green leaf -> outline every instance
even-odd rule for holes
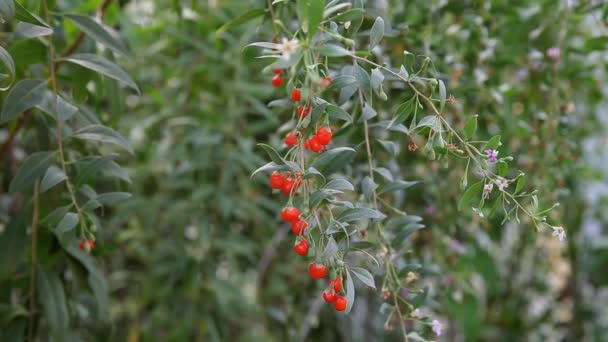
[[[58,224],[54,231],[59,236],[75,228],[79,221],[79,215],[75,213],[69,212],[67,212]]]
[[[23,265],[22,261],[25,261],[26,242],[29,241],[29,237],[26,237],[26,227],[29,221],[25,220],[24,217],[26,215],[23,209],[22,213],[12,214],[8,217],[8,223],[0,234],[0,279],[6,279],[4,275],[11,275],[16,268]],[[28,214],[28,220],[29,220],[29,212]]]
[[[465,136],[468,140],[469,139],[473,138],[477,129],[477,119],[478,115],[473,115],[475,116],[470,117],[465,124],[464,129]]]
[[[349,268],[345,268],[346,276],[346,289],[347,309],[346,307],[345,313],[349,313],[351,311],[354,304],[355,296],[355,291],[354,284],[352,278],[352,276],[349,271]]]
[[[369,176],[365,176],[362,180],[361,182],[361,186],[363,194],[369,198],[371,198],[374,191],[378,188],[378,184],[375,183]]]
[[[507,175],[508,171],[508,166],[506,162],[502,161],[499,161],[495,164],[497,164],[497,167],[498,175],[503,177]]]
[[[44,317],[48,323],[52,333],[57,340],[65,340],[64,334],[68,331],[69,319],[64,289],[57,272],[48,271],[41,266],[37,266],[37,289],[38,301],[42,306],[44,313]]]
[[[330,181],[323,187],[326,189],[341,190],[345,190],[354,191],[354,187],[350,182],[345,179],[341,178],[337,178]]]
[[[282,165],[286,163],[283,159],[275,149],[271,146],[263,143],[256,144],[263,148],[273,162],[277,164]]]
[[[35,152],[26,158],[18,170],[15,177],[14,177],[9,186],[9,192],[13,193],[21,190],[34,183],[35,179],[44,175],[51,163],[54,153],[55,152]]]
[[[308,37],[312,38],[317,31],[320,24],[323,18],[325,5],[325,0],[308,0]]]
[[[383,37],[384,33],[384,21],[381,17],[377,17],[371,29],[370,34],[370,46],[369,50],[371,50],[380,42]]]
[[[377,116],[377,112],[370,106],[369,106],[367,102],[365,102],[362,112],[362,114],[359,120],[359,122],[367,121],[376,116]]]
[[[325,248],[322,255],[322,259],[326,260],[334,258],[339,250],[339,248],[336,242],[333,237],[334,236],[330,236],[328,240]]]
[[[371,70],[371,74],[370,83],[372,90],[378,95],[383,92],[382,86],[382,82],[383,82],[385,77],[382,73],[379,68],[375,68]]]
[[[237,27],[243,24],[256,18],[264,15],[266,11],[260,8],[255,9],[251,9],[243,13],[237,17],[229,21],[220,27],[216,32],[217,35],[221,34],[235,27]]]
[[[123,43],[114,38],[110,32],[100,23],[88,16],[70,14],[66,14],[65,17],[72,21],[80,30],[97,42],[107,47],[113,51],[125,55],[129,53]]]
[[[436,115],[430,115],[423,117],[418,123],[415,129],[418,129],[424,127],[431,127],[431,128],[435,127],[438,121]]]
[[[354,221],[370,219],[382,219],[386,216],[379,211],[369,208],[360,207],[360,208],[347,209],[339,216],[338,221],[347,223]]]
[[[351,85],[355,84],[357,81],[355,77],[350,75],[341,75],[339,76],[338,76],[334,79],[332,81],[328,87],[328,89],[334,90],[335,89],[340,89],[345,87]]]
[[[494,136],[489,140],[484,149],[491,149],[495,150],[503,144],[500,142],[501,136],[499,135],[495,135],[497,136]]]
[[[322,173],[326,175],[330,174],[347,164],[355,155],[356,151],[349,147],[341,147],[328,150],[323,153],[313,161],[312,166],[314,167]]]
[[[353,274],[361,281],[367,286],[376,289],[375,282],[375,281],[371,273],[367,270],[363,268],[357,267],[348,267],[349,271]]]
[[[425,228],[425,225],[420,223],[411,222],[407,224],[406,224],[404,228],[393,238],[391,242],[391,246],[394,248],[398,248],[404,240],[408,238],[410,235],[419,230]]]
[[[19,22],[15,30],[15,37],[18,39],[27,39],[34,38],[51,35],[54,31],[50,28],[46,27],[32,24],[24,22]]]
[[[15,12],[15,8],[14,1],[12,0],[0,0],[0,17],[1,17],[6,21],[10,21],[13,19]]]
[[[446,89],[445,85],[443,81],[439,79],[438,82],[439,90],[440,110],[440,111],[444,108],[446,101]]]
[[[340,46],[333,44],[325,44],[316,50],[323,56],[330,57],[337,57],[348,56],[352,54],[352,52]]]
[[[23,79],[14,86],[8,94],[4,101],[0,115],[0,123],[1,123],[11,120],[19,114],[41,103],[44,99],[46,88],[46,80],[32,79]]]
[[[337,106],[333,105],[327,105],[326,110],[327,114],[329,118],[334,119],[341,120],[350,123],[352,123],[353,119],[352,116],[341,108]]]
[[[14,62],[11,56],[8,51],[6,51],[1,45],[0,48],[0,60],[6,67],[8,69],[11,81],[5,86],[0,86],[0,91],[4,91],[10,88],[15,76],[15,67]]]
[[[133,89],[138,93],[141,93],[137,85],[127,73],[117,65],[103,57],[97,55],[84,53],[82,54],[76,54],[63,58],[62,60],[68,61],[94,71],[120,82],[128,86]]]
[[[129,193],[125,192],[107,192],[109,193],[104,193],[100,194],[96,197],[96,201],[103,205],[109,205],[129,199],[129,198],[133,196]]]
[[[349,21],[353,21],[361,19],[363,19],[365,13],[362,9],[356,8],[355,9],[351,9],[342,13],[339,14],[332,19],[337,22],[342,23]]]
[[[51,188],[56,185],[67,179],[67,177],[62,170],[55,166],[51,165],[47,170],[41,182],[40,189],[40,193],[44,193]]]
[[[383,187],[379,194],[381,194],[394,191],[404,190],[409,188],[421,182],[417,181],[408,181],[398,180],[394,182],[392,182]]]
[[[96,141],[118,145],[133,155],[133,150],[130,145],[128,141],[117,132],[110,128],[102,125],[94,124],[82,128],[75,132],[72,137],[85,140]]]
[[[257,173],[267,171],[274,171],[283,169],[284,167],[274,162],[270,162],[257,169],[251,174],[251,178],[257,174]]]
[[[520,173],[517,180],[516,187],[514,194],[516,194],[522,190],[523,190],[524,187],[526,182],[525,175],[524,173]]]
[[[78,172],[74,182],[78,186],[79,186],[92,176],[98,172],[101,172],[109,166],[113,161],[113,159],[117,156],[113,155],[109,155],[105,156],[93,156],[77,162]]]
[[[463,208],[467,207],[473,202],[475,198],[479,196],[483,187],[484,182],[482,180],[470,186],[465,192],[462,196],[458,204],[458,210],[462,210]]]
[[[36,109],[37,108],[48,114],[55,119],[57,118],[56,112],[58,112],[59,120],[64,121],[69,119],[78,112],[78,107],[64,99],[64,98],[58,95],[56,98],[56,104],[55,101],[55,96],[52,91],[46,90],[43,99],[40,103],[36,105]]]
[[[50,28],[51,26],[45,22],[39,17],[37,15],[33,14],[26,9],[17,1],[15,1],[15,13],[14,17],[19,20],[25,22],[36,25],[41,26],[48,27]]]

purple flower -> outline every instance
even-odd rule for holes
[[[485,152],[487,155],[488,161],[492,162],[496,162],[497,161],[497,157],[499,152],[496,150],[490,149],[485,150]]]
[[[547,57],[553,60],[556,60],[560,58],[561,52],[560,48],[558,47],[552,47],[548,49],[547,49],[546,53]]]
[[[438,320],[434,319],[431,324],[432,330],[437,336],[440,336],[442,332],[443,326]]]

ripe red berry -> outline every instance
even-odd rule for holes
[[[330,129],[324,127],[320,127],[317,131],[316,136],[319,143],[325,146],[325,145],[329,144],[331,140],[333,135]]]
[[[283,185],[285,179],[284,175],[283,175],[276,171],[272,172],[272,173],[269,178],[270,184],[273,189],[281,189]]]
[[[290,147],[295,146],[297,143],[297,139],[293,133],[294,132],[288,132],[284,139],[285,144]]]
[[[303,145],[304,149],[309,149],[310,147],[309,142],[310,141],[306,140]]]
[[[86,249],[85,240],[81,240],[79,243],[79,247],[81,251],[82,250],[84,251]]]
[[[342,287],[342,282],[341,277],[338,276],[337,278],[332,281],[333,283],[333,287],[335,292],[338,293],[341,291]],[[331,281],[330,284],[331,286]]]
[[[299,219],[299,215],[300,213],[298,208],[294,207],[286,207],[282,210],[281,215],[282,219],[287,222],[291,222],[295,221]]]
[[[279,75],[274,75],[272,79],[272,85],[276,88],[281,87],[284,81],[283,78]]]
[[[323,264],[310,263],[309,266],[309,275],[314,279],[321,279],[326,277],[327,273],[327,267]]]
[[[294,178],[289,177],[285,179],[284,178],[283,184],[281,189],[282,193],[286,195],[290,195],[295,183],[293,179]]]
[[[308,142],[309,146],[309,147],[313,152],[318,153],[323,149],[323,145],[319,142],[318,138],[315,134],[314,136],[310,138]]]
[[[300,119],[302,119],[306,117],[310,112],[310,107],[306,106],[299,106],[297,109],[297,114]]]
[[[345,297],[341,296],[336,296],[335,300],[334,301],[334,307],[336,311],[344,311],[346,308],[347,304],[347,300]]]
[[[282,73],[282,69],[276,68],[278,69],[274,69],[273,72],[275,75],[280,75]]]
[[[292,222],[291,226],[291,230],[294,235],[299,235],[303,234],[308,224],[305,220],[298,219],[298,220]]]
[[[300,89],[294,88],[291,93],[291,99],[296,102],[300,101],[301,99],[301,93]]]
[[[323,292],[323,299],[326,300],[324,301],[329,303],[335,301],[336,297],[334,290],[328,289]]]
[[[304,237],[300,242],[294,245],[294,250],[298,255],[303,256],[307,255],[309,249],[308,242]]]
[[[91,239],[86,239],[88,240],[81,240],[79,243],[79,247],[81,250],[89,252],[93,250],[95,246],[95,242]]]

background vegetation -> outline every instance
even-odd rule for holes
[[[37,93],[39,104],[5,115],[11,90],[2,91],[3,114],[0,127],[0,341],[24,340],[28,333],[40,340],[232,340],[243,341],[304,339],[326,341],[400,340],[399,322],[385,319],[382,292],[358,288],[357,302],[348,316],[322,306],[321,285],[310,282],[304,261],[294,258],[289,230],[277,214],[285,204],[272,195],[265,176],[249,176],[267,160],[258,142],[281,145],[283,120],[269,102],[281,96],[271,85],[267,60],[255,58],[259,51],[243,47],[254,41],[270,41],[273,35],[268,15],[225,30],[218,29],[247,10],[267,7],[266,1],[69,1],[49,1],[49,15],[38,1],[19,1],[35,18],[16,11],[13,20],[4,11],[0,44],[13,57],[14,73],[6,62],[0,68],[2,85],[15,89],[23,79],[47,80]],[[526,218],[501,224],[502,217],[486,219],[458,209],[464,165],[432,161],[421,151],[408,150],[408,135],[395,136],[395,155],[375,145],[378,163],[422,184],[399,195],[398,209],[422,218],[426,228],[409,236],[396,261],[416,265],[417,285],[429,289],[420,311],[443,322],[444,334],[435,338],[430,327],[408,321],[406,327],[429,339],[464,340],[603,341],[608,330],[608,239],[606,206],[608,190],[607,110],[608,6],[601,1],[365,1],[366,15],[360,31],[365,37],[377,16],[384,17],[387,27],[383,44],[373,53],[387,62],[403,60],[403,50],[432,58],[432,69],[457,100],[447,113],[454,126],[461,130],[468,116],[478,114],[478,136],[502,135],[501,155],[513,155],[513,167],[527,174],[527,187],[539,189],[545,204],[561,202],[552,218],[566,226],[567,238],[563,243],[546,231],[537,232]],[[86,53],[102,57],[131,75],[99,74],[67,59]],[[51,71],[55,67],[59,95],[77,109],[58,126],[54,114],[64,112],[41,100],[53,90]],[[14,185],[26,160],[40,151],[52,151],[42,169],[29,165],[32,181]],[[53,164],[61,180],[36,200],[32,193]],[[95,25],[62,14],[96,15],[102,17],[110,36],[80,31],[95,30]],[[359,154],[349,172],[357,189],[363,177],[357,166],[366,160]],[[95,247],[90,255],[78,249],[78,239],[95,235]],[[387,117],[394,108],[389,105],[379,108],[379,118]],[[338,139],[359,143],[361,131]],[[110,128],[91,139],[90,126]],[[66,174],[75,187],[72,197],[61,174]],[[58,142],[64,139],[65,156],[59,156]],[[68,212],[79,218],[61,225]],[[49,60],[49,37],[57,60]],[[399,89],[390,89],[389,98],[399,98]],[[55,29],[52,37],[44,28],[46,22]],[[288,6],[295,1],[282,1],[275,6]],[[71,204],[74,196],[82,212]]]

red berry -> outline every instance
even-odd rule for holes
[[[269,180],[270,184],[273,189],[281,189],[285,180],[285,176],[276,171],[274,171],[270,176]]]
[[[323,264],[310,263],[309,266],[309,275],[314,279],[321,279],[326,277],[327,273],[327,267]]]
[[[344,311],[346,308],[347,304],[347,300],[345,297],[341,296],[336,296],[334,302],[334,307],[336,311]]]
[[[81,240],[79,243],[79,248],[84,251],[86,248],[85,244],[85,240]]]
[[[325,301],[326,302],[334,302],[336,298],[336,296],[334,290],[328,289],[323,292],[323,298]]]
[[[79,247],[81,250],[89,252],[93,250],[95,246],[95,245],[94,241],[92,239],[88,239],[86,240],[81,240],[79,243]]]
[[[309,143],[309,147],[313,152],[318,153],[323,149],[323,145],[319,142],[318,138],[315,134],[315,136],[311,137],[308,142]]]
[[[297,220],[292,222],[291,226],[291,230],[294,235],[302,235],[308,225],[308,223],[304,220],[299,219]]]
[[[295,88],[294,88],[291,93],[291,99],[296,102],[300,101],[301,99],[301,91],[299,89]]]
[[[90,240],[87,240],[89,246],[89,250],[93,250],[95,246],[95,244],[93,240],[89,239]]]
[[[304,149],[309,149],[310,147],[309,142],[310,141],[306,140],[303,145]]]
[[[294,135],[293,132],[288,132],[284,139],[285,144],[290,147],[295,146],[297,143],[297,139]]]
[[[329,144],[331,140],[333,135],[330,129],[328,129],[324,127],[320,127],[317,131],[316,136],[317,136],[317,140],[320,144],[325,145]]]
[[[282,69],[276,68],[278,69],[274,69],[273,72],[275,75],[280,75],[282,73]]]
[[[284,180],[281,190],[284,195],[290,195],[292,190],[294,186],[294,180],[290,177],[285,179]]]
[[[294,249],[297,254],[301,256],[304,256],[308,254],[308,249],[309,249],[308,245],[308,241],[306,239],[302,239],[300,242],[294,245]]]
[[[297,109],[297,114],[300,119],[302,119],[306,117],[310,112],[310,107],[306,106],[307,107],[299,106]]]
[[[332,281],[333,283],[333,287],[335,292],[338,293],[341,291],[342,287],[342,282],[341,277],[337,276],[335,280]],[[331,281],[330,283],[331,286]]]
[[[291,222],[295,221],[299,219],[299,215],[300,213],[298,208],[294,207],[285,207],[281,213],[281,216],[283,220],[287,222]]]
[[[274,75],[272,79],[272,85],[276,88],[281,87],[284,81],[283,78],[279,75]]]
[[[334,79],[330,76],[328,76],[324,79],[329,83],[331,83],[333,80]]]

